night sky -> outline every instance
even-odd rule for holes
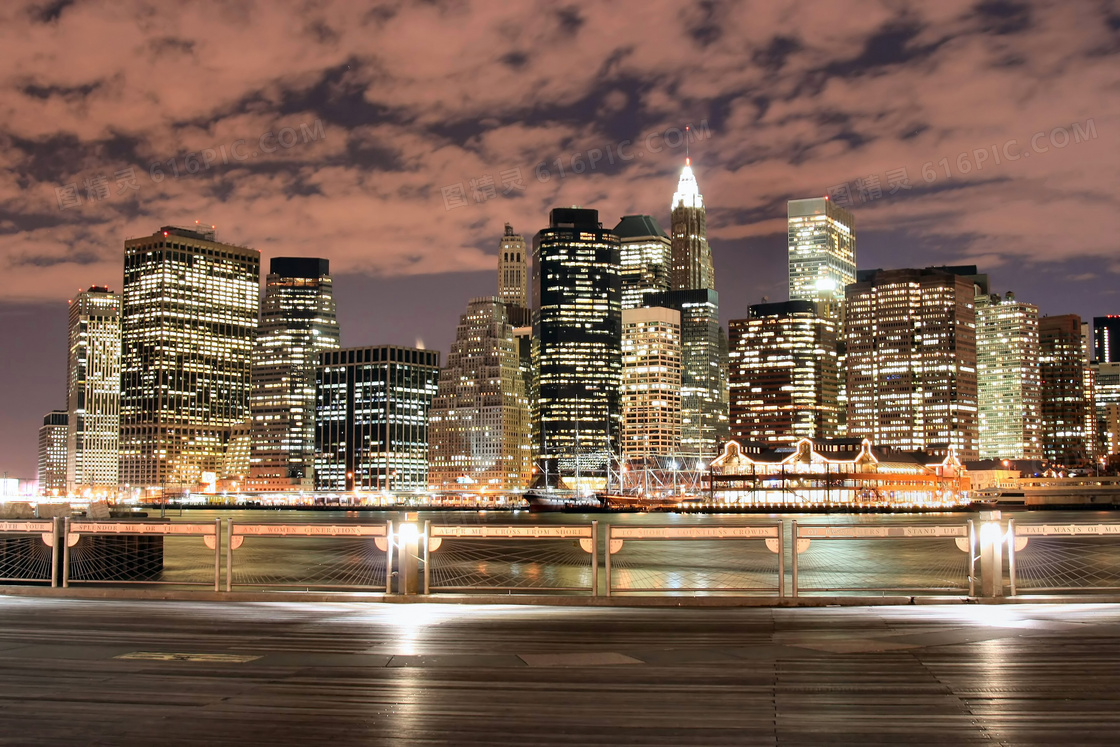
[[[856,217],[860,268],[975,263],[992,276],[993,291],[1011,290],[1046,313],[1120,314],[1120,203],[1120,3],[1101,0],[1058,2],[663,2],[641,0],[555,5],[510,2],[9,2],[0,7],[0,247],[5,293],[0,304],[0,473],[34,478],[37,429],[46,410],[65,407],[66,299],[93,283],[121,290],[123,241],[168,225],[217,224],[219,240],[256,247],[265,255],[319,255],[331,259],[344,345],[418,342],[446,351],[468,298],[496,293],[496,247],[505,221],[530,239],[555,205],[595,207],[608,226],[627,213],[651,213],[667,228],[670,201],[685,154],[680,131],[692,124],[691,156],[706,205],[724,321],[745,316],[749,304],[786,298],[785,201],[828,193],[850,200]]]

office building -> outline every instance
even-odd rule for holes
[[[638,458],[674,455],[678,453],[681,437],[681,399],[682,363],[680,313],[673,309],[655,307],[624,309],[622,313],[622,450],[625,457]]]
[[[68,420],[66,482],[67,490],[81,495],[90,490],[94,496],[115,494],[119,480],[120,397],[121,351],[120,297],[107,288],[94,286],[79,293],[69,304],[68,367]]]
[[[845,333],[847,353],[847,428],[849,437],[866,438],[877,445],[909,450],[925,450],[952,447],[960,460],[975,460],[978,454],[975,296],[986,289],[986,280],[972,267],[860,271],[856,282],[846,287],[845,310]]]
[[[1093,364],[1094,381],[1095,385],[1094,398],[1097,439],[1098,446],[1096,452],[1098,456],[1120,454],[1120,361],[1116,362],[1098,362]]]
[[[838,410],[837,332],[835,322],[821,313],[817,304],[809,300],[751,305],[748,318],[729,322],[730,435],[741,442],[792,443],[804,438],[834,438],[838,432]]]
[[[1081,320],[1078,315],[1043,316],[1039,321],[1042,434],[1043,455],[1046,459],[1067,467],[1083,466],[1092,460],[1095,449],[1087,423],[1095,418],[1090,378],[1086,373],[1087,365],[1082,338]]]
[[[445,366],[439,373],[438,388],[430,409],[429,486],[437,490],[461,490],[479,493],[520,490],[528,487],[531,474],[530,430],[528,401],[520,366],[519,347],[507,315],[507,305],[499,298],[473,298],[460,319],[455,339]]]
[[[613,231],[620,239],[622,298],[622,309],[635,309],[643,306],[645,294],[660,293],[670,290],[672,263],[672,244],[669,238],[653,218],[647,215],[629,215],[622,218]]]
[[[1120,363],[1120,315],[1110,315],[1101,317],[1093,317],[1093,360],[1100,363]]]
[[[218,242],[213,228],[165,226],[150,236],[126,240],[122,303],[121,482],[136,488],[180,492],[221,471],[232,429],[249,421],[250,380],[252,348],[260,306],[260,253],[254,249]]]
[[[671,290],[715,289],[713,257],[706,236],[706,209],[688,159],[679,178],[677,190],[671,199]]]
[[[315,481],[317,489],[339,491],[425,491],[428,484],[428,435],[429,409],[437,389],[440,361],[439,351],[392,346],[335,349],[320,353],[316,376],[317,387]]]
[[[278,257],[271,260],[253,352],[249,470],[249,487],[255,491],[313,490],[313,471],[315,447],[315,372],[320,353],[340,347],[340,336],[328,259]]]
[[[608,469],[608,454],[618,453],[621,418],[619,391],[621,380],[621,292],[619,239],[599,222],[596,209],[558,208],[551,210],[549,226],[535,234],[533,252],[533,334],[535,379],[533,386],[534,453],[551,463],[546,467],[554,474],[575,474],[577,465],[586,472]]]
[[[1041,439],[1041,401],[1040,396],[1038,307],[1017,301],[1012,293],[1004,295],[981,295],[976,297],[976,316],[979,458],[983,460],[996,459],[1036,460],[1042,458]]]
[[[827,197],[790,200],[787,204],[789,299],[817,302],[838,323],[842,323],[841,308],[846,287],[856,281],[856,242],[854,216],[851,212],[837,205]]]
[[[62,410],[54,410],[45,416],[38,435],[38,478],[39,494],[46,496],[67,495],[67,459],[68,413]]]
[[[510,324],[516,327],[530,326],[528,254],[523,236],[514,233],[511,224],[505,223],[504,233],[499,242],[499,273],[498,294],[501,301],[507,305],[507,316]]]

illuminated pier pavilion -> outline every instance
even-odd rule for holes
[[[953,449],[912,452],[873,446],[868,439],[804,439],[792,444],[739,443],[733,440],[727,442],[722,453],[710,466],[708,481],[710,500],[714,503],[792,507],[847,507],[862,508],[951,507],[967,504],[968,477]]]

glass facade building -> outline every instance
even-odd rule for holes
[[[1013,294],[1009,293],[1004,297],[980,295],[976,298],[979,453],[980,459],[1041,459],[1041,402],[1040,398],[1038,310],[1036,306],[1016,301]]]
[[[187,491],[209,473],[220,474],[233,428],[247,423],[250,416],[250,375],[253,345],[260,305],[260,253],[254,249],[217,242],[213,229],[164,227],[150,236],[126,240],[122,301],[121,450],[121,482],[136,488]]]
[[[837,205],[826,197],[792,200],[787,203],[789,298],[793,300],[812,301],[823,305],[822,310],[833,312],[835,322],[842,323],[840,304],[835,302],[842,302],[845,287],[856,281],[856,245],[854,217],[851,212]]]
[[[312,490],[315,444],[315,372],[320,352],[340,348],[340,336],[328,259],[277,257],[270,262],[253,354],[251,408],[251,453],[249,457],[249,486],[254,491]]]
[[[317,386],[315,483],[318,490],[351,491],[424,491],[428,485],[428,455],[429,409],[437,390],[440,362],[440,352],[396,346],[335,349],[321,353],[316,373]]]
[[[831,438],[836,436],[838,424],[837,330],[833,320],[820,316],[817,303],[809,301],[751,305],[748,319],[730,321],[729,328],[730,427],[732,437],[743,442],[791,443],[804,438]]]
[[[654,307],[648,308],[624,309],[622,313],[622,420],[622,449],[624,457],[635,458],[674,455],[678,453],[681,436],[681,397],[682,365],[680,312],[669,308]]]
[[[535,454],[555,464],[549,467],[553,474],[574,474],[577,457],[581,470],[605,470],[609,454],[618,453],[621,421],[619,394],[621,379],[621,293],[619,237],[602,227],[596,209],[558,208],[551,210],[549,226],[535,234],[533,249],[533,331],[534,395],[531,400]]]
[[[121,358],[120,296],[106,288],[94,286],[71,299],[69,307],[68,418],[66,483],[68,490],[80,494],[88,490],[98,493],[115,493],[119,482],[119,461]]]
[[[1095,447],[1091,430],[1086,425],[1096,416],[1091,405],[1093,401],[1092,380],[1083,345],[1080,316],[1071,315],[1043,316],[1039,321],[1042,436],[1043,455],[1046,459],[1070,467],[1083,465],[1092,460]]]
[[[1093,317],[1093,360],[1100,363],[1120,363],[1120,315],[1110,315],[1101,317]]]
[[[614,230],[620,241],[621,278],[622,286],[622,309],[635,309],[645,305],[643,298],[646,294],[670,291],[672,245],[669,238],[653,218],[647,215],[629,215],[622,218]]]

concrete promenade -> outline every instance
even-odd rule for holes
[[[566,745],[1115,744],[1120,734],[1120,604],[931,605],[827,608],[626,608],[366,603],[117,600],[0,596],[0,745],[140,745],[561,744]]]

